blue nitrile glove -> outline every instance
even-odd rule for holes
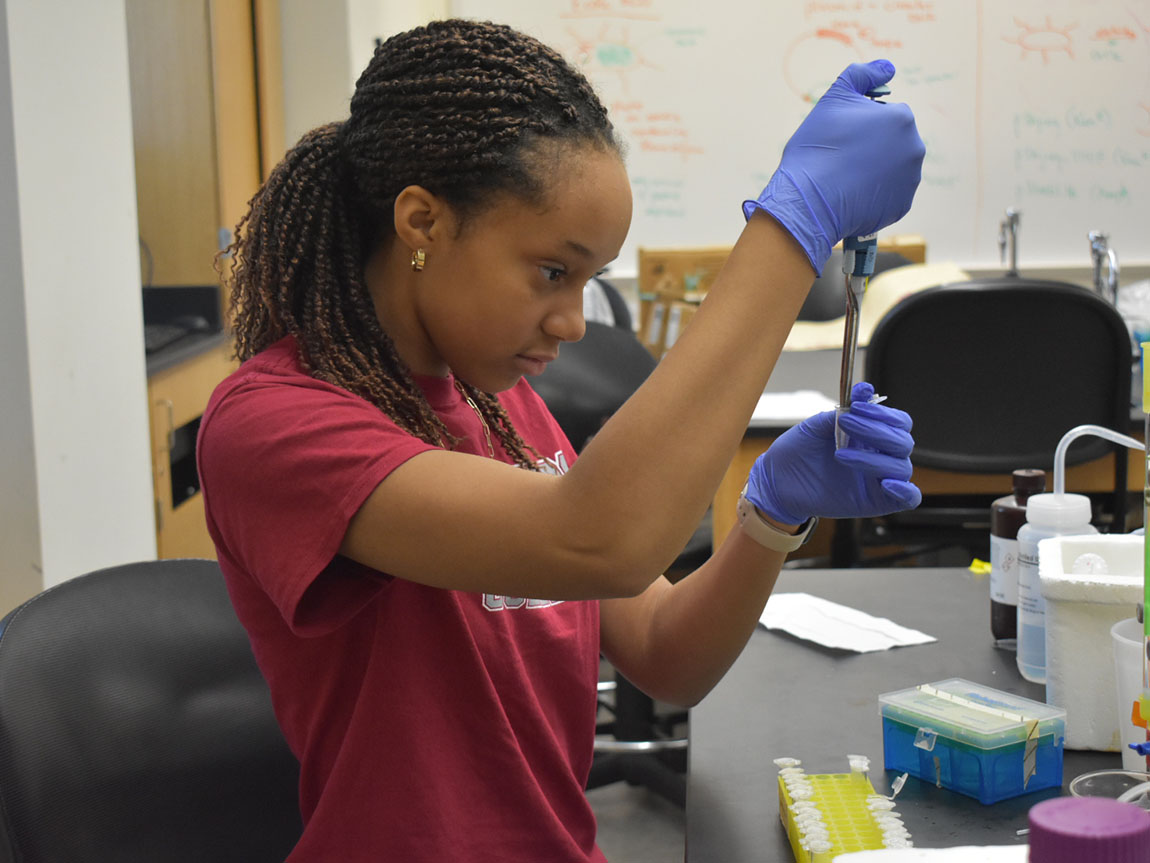
[[[848,446],[835,451],[835,411],[822,412],[785,431],[755,462],[748,477],[746,496],[760,511],[785,524],[801,524],[812,516],[835,518],[874,516],[914,508],[921,502],[921,491],[910,481],[912,468],[909,456],[913,448],[910,417],[905,412],[869,401],[875,390],[869,383],[859,382],[852,388],[850,410],[840,415],[839,422],[850,438]]]
[[[802,246],[816,272],[820,275],[834,245],[845,237],[873,234],[907,214],[920,179],[925,148],[916,128],[912,112],[905,104],[875,102],[862,94],[892,79],[895,67],[887,60],[850,65],[823,95],[785,146],[779,166],[757,201],[745,201],[742,208],[748,220],[755,209],[764,209],[786,228]]]

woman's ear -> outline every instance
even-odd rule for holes
[[[450,211],[443,200],[420,185],[412,185],[404,188],[396,197],[394,207],[394,222],[396,234],[400,240],[413,251],[420,248],[430,248],[438,237],[442,235],[450,216]]]

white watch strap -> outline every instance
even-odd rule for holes
[[[746,497],[745,493],[740,495],[737,506],[737,519],[742,530],[751,538],[765,547],[780,552],[788,553],[796,550],[806,542],[818,520],[817,517],[810,518],[795,535],[788,534],[763,519],[754,506]]]

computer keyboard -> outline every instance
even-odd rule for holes
[[[145,354],[152,354],[170,345],[188,335],[190,331],[185,327],[172,324],[145,324],[144,331]]]

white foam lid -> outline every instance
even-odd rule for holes
[[[1143,563],[1144,536],[1127,534],[1108,535],[1090,535],[1050,537],[1039,541],[1039,573],[1042,595],[1048,599],[1101,604],[1135,604],[1141,600],[1144,586]],[[1074,562],[1084,554],[1097,554],[1106,561],[1108,573],[1073,572]]]

